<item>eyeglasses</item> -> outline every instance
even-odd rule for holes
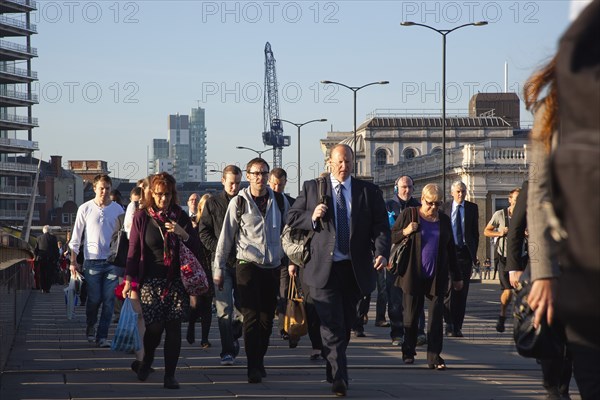
[[[270,173],[267,171],[249,171],[248,170],[247,175],[251,175],[255,177],[264,177],[268,175]]]
[[[430,202],[431,201],[424,200],[427,206],[431,207],[435,206],[439,208],[443,203],[442,201],[438,201]]]
[[[153,194],[159,198],[166,197],[170,197],[171,195],[171,193],[169,192],[153,192]]]

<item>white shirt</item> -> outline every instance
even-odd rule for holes
[[[73,253],[78,253],[81,242],[82,233],[85,231],[84,245],[84,259],[89,260],[103,260],[107,258],[109,254],[111,237],[116,225],[117,219],[124,212],[122,207],[113,201],[109,205],[102,207],[98,206],[93,199],[81,205],[78,209],[76,218],[69,246]]]

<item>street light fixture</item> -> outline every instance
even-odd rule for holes
[[[356,124],[357,114],[356,109],[357,97],[357,93],[359,90],[372,85],[382,85],[389,84],[389,81],[381,81],[373,82],[360,86],[349,86],[338,82],[326,80],[322,80],[321,83],[324,84],[332,84],[341,86],[353,91],[353,97],[354,119],[354,124],[353,135],[354,141],[353,145],[354,161],[353,175],[356,176],[357,170],[356,146],[357,138],[357,129]]]
[[[242,146],[236,146],[237,149],[244,149],[252,151],[256,153],[260,159],[261,157],[262,159],[262,154],[266,152],[274,150],[272,149],[274,148],[269,148],[261,151],[253,149],[248,147]]]
[[[297,175],[298,183],[297,181],[298,194],[299,196],[301,189],[301,170],[300,166],[301,162],[300,153],[301,153],[300,144],[300,130],[302,126],[315,122],[324,122],[328,120],[324,118],[319,119],[315,119],[301,123],[297,123],[287,120],[279,118],[278,120],[284,122],[297,126],[297,138],[298,146],[297,165],[298,171]]]
[[[464,24],[451,29],[437,29],[429,25],[408,21],[400,23],[401,26],[420,26],[434,31],[441,35],[443,39],[442,70],[442,180],[443,198],[445,201],[446,195],[446,38],[448,34],[461,28],[469,26],[483,26],[489,23],[486,21],[482,21]]]

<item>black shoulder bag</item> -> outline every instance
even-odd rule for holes
[[[391,249],[388,270],[393,274],[397,276],[402,276],[406,273],[408,266],[410,249],[414,235],[414,232],[404,238],[401,242],[393,244]],[[418,222],[418,211],[416,207],[410,207],[411,217],[411,222]]]

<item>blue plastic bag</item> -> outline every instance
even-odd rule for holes
[[[112,340],[111,350],[131,353],[129,352],[138,351],[141,347],[139,333],[137,323],[138,317],[138,313],[135,312],[132,306],[130,298],[126,298],[123,303],[118,324],[115,333],[113,341]]]

